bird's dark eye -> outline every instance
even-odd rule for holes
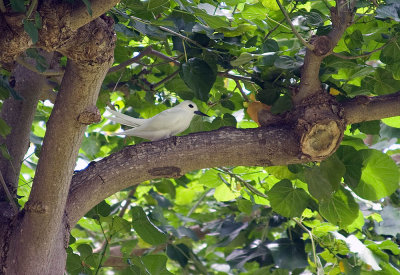
[[[187,105],[191,108],[195,107],[191,104]]]

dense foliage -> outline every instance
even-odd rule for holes
[[[266,167],[218,167],[191,172],[179,178],[152,180],[119,192],[92,209],[72,230],[66,269],[71,274],[248,274],[299,274],[306,271],[321,274],[400,274],[400,233],[399,214],[400,200],[398,156],[400,152],[400,117],[349,125],[341,145],[335,154],[320,163]],[[210,118],[196,117],[185,134],[216,129],[225,126],[244,128],[259,127],[246,110],[255,107],[255,101],[270,105],[272,113],[282,113],[292,108],[291,95],[298,88],[305,52],[304,45],[295,37],[276,0],[244,1],[240,0],[214,1],[124,0],[107,14],[114,19],[117,36],[115,64],[103,83],[97,106],[103,114],[106,106],[114,106],[122,112],[137,117],[148,118],[186,99],[192,99]],[[335,49],[335,53],[324,59],[319,76],[327,92],[342,100],[360,95],[370,96],[394,93],[400,89],[400,5],[395,0],[377,1],[358,1],[354,24],[349,27]],[[103,119],[100,123],[89,126],[81,148],[77,169],[120,150],[125,146],[144,142],[138,137],[123,138],[107,135],[118,130],[120,126]],[[319,35],[329,32],[331,25],[329,9],[336,1],[281,1],[298,33],[308,41],[314,33]],[[30,150],[23,165],[18,192],[20,205],[24,205],[28,197],[52,103],[47,100],[39,104],[32,130]],[[19,96],[8,85],[7,72],[3,71],[0,80],[0,99]],[[6,136],[10,130],[0,118],[0,134]],[[38,70],[44,63],[34,50],[29,54],[38,60]],[[31,35],[35,35],[33,23],[25,30]],[[0,145],[3,156],[7,157],[7,147]]]

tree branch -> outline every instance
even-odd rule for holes
[[[400,116],[400,90],[398,92],[391,94],[373,97],[362,96],[356,97],[349,101],[342,104],[346,121],[347,124],[351,124],[356,123],[367,121],[378,120],[384,118],[396,116]]]
[[[95,19],[109,10],[119,3],[119,0],[90,0],[91,5],[92,15],[89,14],[86,5],[82,3],[79,7],[74,9],[70,14],[70,25],[69,25],[72,30],[76,30],[81,27],[85,25]]]
[[[53,110],[49,119],[41,153],[28,202],[24,206],[25,213],[20,225],[20,229],[15,230],[14,241],[10,246],[21,246],[25,249],[12,249],[12,251],[18,251],[18,255],[10,254],[7,260],[14,263],[18,274],[52,274],[48,265],[36,264],[49,262],[54,243],[59,242],[58,237],[63,222],[65,205],[74,167],[83,136],[87,126],[79,122],[82,114],[86,113],[89,108],[95,105],[101,85],[112,61],[112,55],[107,62],[100,64],[68,61],[66,70]],[[112,42],[109,50],[112,54]],[[33,265],[38,267],[32,271]]]
[[[203,168],[220,166],[255,165],[278,165],[311,161],[307,159],[299,159],[300,154],[298,141],[293,131],[289,129],[278,129],[270,128],[244,129],[224,128],[214,131],[197,133],[180,137],[174,137],[156,142],[149,142],[127,147],[117,153],[111,155],[89,166],[84,170],[76,173],[73,177],[66,210],[72,226],[88,211],[103,199],[127,187],[139,184],[146,180],[165,177],[178,177],[190,171]]]
[[[301,102],[306,98],[318,93],[322,90],[319,78],[320,65],[324,58],[333,52],[333,50],[345,31],[352,23],[354,12],[354,6],[356,1],[350,0],[336,0],[336,7],[331,8],[332,29],[327,36],[316,36],[309,42],[316,47],[313,51],[307,48],[302,70],[299,91],[293,98],[294,103],[297,104]]]

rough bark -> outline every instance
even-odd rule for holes
[[[281,127],[263,127],[255,129],[246,129],[224,128],[214,131],[197,133],[181,137],[176,137],[156,142],[150,142],[128,147],[101,160],[91,164],[85,169],[76,173],[73,178],[66,208],[70,226],[74,225],[81,217],[99,202],[118,191],[133,185],[139,184],[143,181],[161,177],[178,177],[191,170],[219,166],[233,166],[237,165],[254,166],[286,165],[296,163],[306,163],[314,159],[303,153],[300,139],[292,128]],[[360,105],[359,100],[352,100],[342,104],[343,121],[354,123],[378,119],[378,115],[384,117],[396,116],[400,115],[400,92],[395,94],[375,97],[368,99],[369,104]],[[305,143],[304,138],[309,138],[309,144],[321,145],[313,139],[322,137],[331,142],[326,142],[332,154],[336,148],[343,132],[333,138],[330,131],[337,127],[328,127],[334,120],[326,123],[326,128],[322,128],[324,123],[316,124],[318,129],[310,127],[301,141]],[[308,112],[308,116],[313,116],[314,112],[311,108]],[[318,158],[322,160],[330,155],[328,154]]]
[[[307,50],[299,92],[294,98],[296,107],[294,119],[284,118],[289,123],[247,130],[228,128],[132,146],[90,165],[72,177],[73,169],[86,125],[99,119],[95,104],[101,83],[110,65],[113,46],[113,33],[109,31],[111,22],[106,18],[97,18],[117,3],[117,1],[92,0],[93,17],[88,15],[86,7],[80,2],[77,6],[71,6],[62,1],[40,1],[39,12],[43,17],[43,24],[37,46],[50,51],[58,51],[70,59],[49,122],[31,194],[23,212],[15,219],[7,215],[8,211],[3,211],[0,220],[0,264],[3,272],[9,274],[62,274],[66,257],[64,247],[68,244],[69,230],[89,210],[105,198],[129,186],[139,184],[146,180],[163,177],[178,177],[192,170],[218,166],[255,165],[266,166],[308,162],[314,160],[322,160],[334,152],[340,142],[345,124],[377,119],[400,114],[399,102],[400,93],[365,100],[361,98],[341,104],[333,103],[330,99],[314,102],[310,99],[320,98],[321,84],[317,77],[321,62],[332,50],[352,20],[352,9],[347,0],[337,0],[337,8],[332,9],[333,30],[326,36],[316,37],[310,42],[315,46],[313,51]],[[0,31],[2,35],[0,42],[0,59],[3,64],[12,68],[14,59],[32,44],[29,37],[22,29],[20,14],[0,14]]]
[[[60,1],[54,0],[52,1],[40,1],[37,10],[42,17],[42,27],[39,31],[39,39],[35,46],[50,51],[58,51],[63,52],[60,49],[64,48],[66,41],[74,41],[73,37],[75,36],[77,30],[82,27],[95,20],[102,14],[106,12],[116,5],[120,1],[114,0],[110,1],[100,0],[91,1],[92,16],[88,15],[87,8],[80,0],[77,5],[73,5],[65,1]],[[32,41],[28,34],[24,31],[22,21],[25,15],[13,13],[9,10],[8,13],[0,13],[0,32],[3,36],[0,40],[0,61],[2,65],[10,70],[14,65],[14,61],[19,55],[32,46]]]
[[[367,121],[378,120],[384,118],[396,116],[400,116],[400,90],[398,92],[391,94],[374,97],[361,96],[357,97],[350,101],[346,102],[342,104],[345,110],[346,123],[349,124],[357,123]]]
[[[299,104],[303,100],[316,94],[322,92],[321,82],[318,77],[321,63],[325,57],[332,53],[335,47],[345,31],[352,23],[355,11],[354,8],[357,1],[341,0],[336,0],[336,6],[331,8],[332,29],[327,36],[316,36],[312,38],[310,42],[314,47],[313,51],[306,49],[306,53],[302,72],[300,85],[298,93],[294,95],[293,100],[295,104]]]
[[[59,241],[58,234],[62,225],[65,204],[73,171],[80,146],[86,127],[78,121],[79,115],[95,104],[100,86],[111,63],[109,58],[108,62],[96,66],[69,61],[52,113],[49,120],[38,165],[29,199],[24,208],[25,213],[19,226],[20,230],[16,230],[10,247],[16,246],[20,249],[11,249],[8,259],[8,267],[14,269],[14,274],[51,274],[48,264],[53,246]],[[36,267],[33,273],[32,266]]]

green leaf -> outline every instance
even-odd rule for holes
[[[11,127],[7,125],[7,124],[1,117],[0,120],[0,136],[4,137],[4,138],[11,133]]]
[[[11,4],[11,7],[13,11],[21,13],[25,13],[26,9],[25,5],[24,4],[24,0],[10,0]]]
[[[34,16],[35,22],[34,24],[37,29],[41,29],[42,27],[42,19],[39,12],[35,12],[35,18]]]
[[[258,58],[260,56],[258,55],[253,54],[246,52],[242,52],[239,57],[236,59],[230,62],[232,66],[240,66],[248,63],[253,60]]]
[[[216,187],[215,191],[214,196],[217,201],[230,201],[235,199],[240,196],[240,193],[238,192],[233,192],[226,184],[222,184],[217,187]]]
[[[305,174],[305,179],[308,186],[309,192],[316,198],[321,201],[323,200],[330,199],[332,195],[339,187],[341,179],[345,173],[345,165],[335,156],[333,156],[328,159],[322,162],[320,166],[315,166],[310,169],[306,169],[304,172]]]
[[[292,57],[283,55],[285,56],[280,56],[275,60],[274,65],[278,68],[280,68],[286,70],[292,70],[300,68],[303,64],[303,60],[298,60]]]
[[[4,158],[8,160],[11,160],[12,159],[10,154],[9,153],[9,152],[5,144],[0,144],[0,151],[3,157]]]
[[[362,34],[360,30],[357,29],[354,31],[349,35],[346,35],[344,39],[346,43],[348,48],[352,50],[359,50],[362,46],[364,41],[363,38]]]
[[[206,186],[210,188],[214,188],[217,187],[223,183],[221,179],[218,174],[219,174],[216,170],[212,169],[208,169],[199,179],[199,183]]]
[[[38,40],[39,36],[37,27],[35,26],[34,22],[30,21],[31,20],[24,19],[23,21],[24,29],[28,34],[31,38],[32,39],[32,43],[35,44]]]
[[[382,122],[387,125],[391,127],[398,128],[400,128],[400,116],[395,116],[397,117],[394,117],[382,119]]]
[[[131,223],[128,221],[118,216],[114,216],[113,218],[111,231],[110,229],[111,234],[120,233],[129,233],[131,230]]]
[[[389,66],[387,66],[387,69],[392,72],[392,75],[395,80],[400,80],[400,62],[393,64]]]
[[[190,257],[190,249],[184,244],[178,244],[176,245],[172,244],[168,244],[166,249],[166,253],[169,258],[176,261],[180,264],[181,267],[185,267],[187,264]]]
[[[398,80],[393,79],[392,73],[391,72],[381,68],[377,68],[374,78],[375,83],[374,86],[374,92],[379,95],[388,94],[396,92],[398,90],[397,87],[400,87],[400,81]]]
[[[272,106],[270,111],[274,114],[278,114],[283,113],[291,109],[293,106],[292,100],[290,95],[286,94],[284,95],[279,97]]]
[[[369,200],[378,200],[392,194],[399,186],[399,170],[394,161],[387,155],[377,150],[365,149],[359,151],[363,160],[363,166],[361,180],[357,187],[352,189],[359,197]]]
[[[376,121],[371,121],[361,122],[359,125],[358,129],[362,132],[366,134],[374,135],[378,135],[380,131],[380,121],[378,120],[374,120]]]
[[[213,85],[216,80],[216,74],[208,64],[208,63],[197,57],[189,59],[186,63],[182,64],[180,72],[180,76],[189,87],[193,90],[197,98],[203,101],[208,101],[209,93]]]
[[[379,59],[384,63],[390,65],[400,62],[400,49],[399,45],[395,42],[392,42],[384,48],[381,52]]]
[[[80,244],[77,248],[77,249],[79,252],[81,257],[87,257],[93,254],[93,251],[91,246],[87,244]]]
[[[92,11],[91,4],[89,0],[82,0],[82,1],[85,5],[88,13],[91,17],[92,15]]]
[[[78,274],[79,272],[82,268],[82,264],[80,256],[76,254],[71,253],[68,253],[66,263],[66,268],[69,273]]]
[[[274,260],[275,265],[276,265],[281,269],[288,269],[292,270],[298,268],[304,268],[308,265],[307,260],[307,256],[304,250],[304,244],[299,241],[295,242],[286,238],[281,238],[266,245],[271,251],[272,256]]]
[[[245,199],[240,199],[242,200],[238,200],[237,203],[238,209],[242,212],[247,213],[245,214],[251,215],[253,209],[253,205],[250,201]]]
[[[400,22],[400,3],[397,3],[395,2],[388,5],[379,5],[379,6],[376,10],[376,17],[380,19],[385,19],[389,18],[394,20],[398,22]]]
[[[268,198],[270,201],[272,209],[279,214],[286,217],[300,217],[302,213],[307,206],[311,198],[303,189],[299,188],[294,188],[290,180],[284,179],[274,185],[268,193]]]
[[[354,147],[345,145],[341,145],[335,153],[338,157],[345,167],[346,171],[343,177],[344,179],[344,183],[348,185],[349,187],[354,188],[357,186],[361,178],[362,168],[362,161],[363,163],[362,155]]]
[[[266,171],[274,176],[278,179],[287,179],[291,180],[296,179],[296,175],[289,170],[288,166],[268,166],[270,167],[265,167],[265,169]]]
[[[327,219],[330,223],[344,227],[351,224],[357,217],[359,212],[359,207],[350,192],[342,187],[330,198],[326,200],[322,200],[319,205],[319,211],[323,217]]]
[[[94,219],[98,219],[101,217],[99,216],[105,217],[109,216],[111,212],[111,208],[109,204],[107,204],[104,200],[98,204],[88,212],[85,216],[86,217],[92,218]]]
[[[388,239],[387,239],[382,242],[378,244],[378,247],[383,250],[390,250],[394,255],[398,255],[400,254],[400,250],[399,245]]]
[[[161,182],[157,182],[156,181],[155,186],[158,192],[163,193],[169,193],[174,200],[176,196],[176,189],[174,185],[171,180],[167,179],[162,179]]]
[[[210,28],[215,29],[222,27],[229,27],[229,23],[225,21],[225,17],[221,16],[214,15],[210,15],[205,12],[201,10],[197,10],[194,14],[204,20],[204,21]]]
[[[165,7],[169,6],[169,0],[150,0],[148,1],[147,2],[147,10],[152,10],[165,6],[167,6]]]
[[[142,257],[142,260],[147,270],[150,274],[165,275],[173,275],[173,273],[169,272],[166,268],[167,257],[163,255],[147,255]]]
[[[262,20],[266,18],[266,13],[267,15],[268,11],[259,1],[259,3],[253,4],[245,4],[245,5],[242,12],[241,13],[242,17],[247,19],[248,20],[258,19]]]
[[[161,230],[151,222],[141,207],[136,206],[131,209],[132,221],[132,227],[141,238],[146,242],[152,245],[158,245],[166,242],[168,236]]]

